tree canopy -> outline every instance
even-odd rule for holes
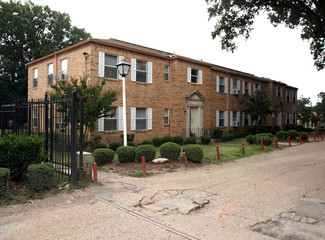
[[[25,98],[27,95],[27,70],[26,63],[87,39],[92,36],[84,30],[71,25],[71,20],[68,14],[51,10],[48,6],[40,6],[28,1],[23,4],[19,1],[11,1],[5,2],[0,0],[0,86],[0,100],[11,100],[19,98]]]
[[[311,121],[313,115],[312,113],[313,109],[312,108],[312,104],[309,97],[307,98],[306,98],[302,96],[302,97],[298,99],[297,104],[298,107],[297,112],[297,117],[303,124],[308,123]]]
[[[316,96],[318,96],[318,100],[320,100],[316,103],[316,107],[315,105],[314,109],[319,117],[321,117],[321,118],[324,123],[325,119],[325,92],[321,92]]]
[[[301,38],[310,42],[310,49],[313,56],[315,66],[320,70],[325,68],[325,0],[297,0],[293,1],[271,0],[206,0],[208,6],[209,20],[213,18],[217,20],[212,35],[213,40],[218,36],[221,38],[221,45],[223,49],[233,52],[237,47],[234,40],[240,36],[248,39],[252,30],[255,17],[264,12],[267,13],[270,22],[275,26],[283,23],[287,27],[293,29],[299,27],[302,29]]]

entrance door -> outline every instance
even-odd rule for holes
[[[280,127],[282,130],[282,113],[283,112],[279,111],[276,118],[276,125]]]
[[[190,135],[193,136],[199,136],[199,108],[190,108]]]

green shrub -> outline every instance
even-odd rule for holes
[[[231,141],[234,137],[234,135],[230,133],[228,133],[221,136],[221,141],[226,142],[227,141]]]
[[[47,189],[51,189],[54,185],[54,167],[52,163],[45,163],[43,164],[32,164],[28,167],[28,171],[27,178],[30,186],[33,190],[38,191]]]
[[[271,138],[266,134],[262,135],[264,134],[260,134],[256,135],[256,143],[257,145],[261,145],[261,139],[263,139],[263,145],[268,146],[270,146],[272,144],[273,138]]]
[[[152,140],[144,140],[142,143],[142,145],[149,145],[147,144],[152,145],[153,145],[153,144]]]
[[[106,148],[107,147],[106,144],[104,144],[98,143],[94,145],[92,149],[93,151],[100,148]]]
[[[116,151],[118,147],[122,146],[122,144],[117,142],[112,142],[109,146],[109,148],[113,150],[114,151]]]
[[[202,148],[198,145],[194,144],[188,144],[190,145],[186,145],[183,149],[183,153],[184,151],[188,160],[194,162],[202,162],[203,158],[203,152]]]
[[[212,139],[220,139],[223,133],[223,130],[216,128],[213,130],[212,131],[211,136],[212,134]]]
[[[171,142],[167,142],[167,143],[162,144],[159,149],[161,157],[164,158],[166,158],[170,160],[174,160],[178,159],[179,155],[180,155],[181,149],[180,145]]]
[[[104,148],[97,148],[93,153],[93,155],[94,159],[98,166],[103,166],[104,164],[112,162],[114,158],[114,151],[112,149]]]
[[[137,161],[141,162],[141,158],[144,157],[146,162],[150,162],[154,159],[155,159],[156,154],[156,150],[154,146],[150,145],[142,145],[138,147],[137,147],[135,151],[135,157],[136,161]]]
[[[173,137],[169,136],[165,136],[164,138],[163,136],[163,141],[164,143],[169,142],[173,142]]]
[[[230,130],[228,133],[228,134],[232,134],[233,136],[233,138],[238,138],[242,137],[242,134],[239,132],[234,130]]]
[[[118,148],[117,147],[117,151],[118,159],[120,163],[133,162],[135,159],[135,150],[136,148],[132,146],[122,146]]]
[[[207,135],[202,135],[201,138],[201,144],[210,144],[211,140],[211,137]]]
[[[307,138],[307,133],[302,131],[303,132],[299,132],[299,136],[300,135],[302,140],[306,140]]]
[[[134,134],[127,134],[127,142],[130,141],[132,142],[134,140],[135,136]],[[123,139],[124,139],[124,135],[122,134],[119,136]]]
[[[173,138],[173,142],[179,144],[179,145],[183,145],[184,143],[183,137],[181,136],[176,136]]]
[[[10,169],[6,168],[0,168],[0,198],[5,197],[8,189],[9,187],[10,173]]]
[[[298,136],[298,131],[291,129],[293,130],[289,130],[287,131],[288,137],[289,135],[291,139],[296,139]]]
[[[137,147],[137,146],[134,142],[130,141],[128,141],[127,144],[127,146]]]
[[[272,133],[258,133],[260,134],[256,134],[256,136],[265,135],[273,139],[274,137]]]
[[[287,139],[288,135],[286,131],[278,131],[276,134],[277,139],[280,141],[285,141]]]
[[[187,137],[186,140],[186,144],[196,144],[196,137],[190,136],[191,137]]]
[[[250,144],[256,143],[256,139],[254,135],[247,135],[246,138],[246,142],[248,142]]]
[[[24,177],[27,172],[27,167],[31,164],[35,163],[39,163],[46,160],[46,156],[42,155],[42,147],[44,142],[43,137],[35,136],[27,136],[10,134],[0,138],[0,167],[9,168],[10,172],[11,180],[16,181],[21,181]]]
[[[155,147],[159,147],[164,143],[162,138],[159,138],[157,137],[152,139],[153,144]]]

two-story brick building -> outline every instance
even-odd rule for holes
[[[226,132],[233,128],[243,132],[253,125],[250,117],[242,112],[245,108],[240,102],[241,96],[245,93],[252,94],[258,90],[266,90],[269,97],[274,103],[274,107],[279,113],[268,117],[266,121],[267,125],[277,125],[281,127],[287,124],[296,124],[297,99],[297,88],[291,87],[283,83],[264,78],[257,77],[251,74],[231,69],[173,54],[113,39],[106,40],[100,39],[89,39],[44,57],[28,63],[28,99],[42,98],[45,92],[50,90],[50,85],[56,81],[64,81],[72,77],[76,78],[87,76],[89,84],[99,81],[103,78],[107,78],[109,82],[105,85],[105,89],[113,89],[121,93],[122,82],[115,65],[123,58],[132,65],[130,72],[126,77],[126,90],[127,122],[128,133],[135,134],[135,141],[138,142],[155,137],[200,135],[217,127],[222,129]],[[119,94],[117,101],[113,105],[116,109],[114,116],[98,120],[97,129],[91,135],[101,135],[106,143],[120,141],[123,128],[122,101],[122,94]]]

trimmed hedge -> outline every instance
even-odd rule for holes
[[[226,142],[227,141],[231,141],[234,137],[234,135],[230,133],[228,133],[221,136],[221,141]]]
[[[162,144],[159,149],[161,157],[164,158],[166,158],[170,160],[177,160],[181,152],[181,148],[180,145],[177,144],[172,142],[168,142],[163,144]]]
[[[274,138],[273,134],[269,133],[258,133],[260,134],[256,134],[256,136],[265,135],[271,138],[272,140]]]
[[[281,141],[285,141],[287,139],[288,135],[286,131],[278,131],[276,134],[277,139]]]
[[[30,186],[33,190],[38,191],[47,189],[51,189],[54,185],[54,167],[52,163],[46,163],[42,164],[31,164],[28,168],[27,178]]]
[[[132,146],[122,146],[118,148],[117,147],[117,151],[118,159],[120,163],[133,162],[135,159],[135,150],[136,148]]]
[[[127,146],[137,147],[137,145],[132,141],[127,141]]]
[[[247,143],[252,144],[256,142],[256,137],[253,135],[247,135],[246,138],[246,142],[249,142]]]
[[[144,140],[142,143],[142,145],[149,145],[147,144],[152,145],[153,145],[153,142],[150,140]]]
[[[2,198],[6,196],[9,186],[10,173],[10,169],[6,168],[0,168],[0,198]]]
[[[146,145],[142,145],[136,148],[135,153],[135,157],[136,161],[140,162],[142,161],[141,158],[144,157],[146,162],[150,162],[154,159],[155,159],[156,154],[156,150],[154,146],[148,144]]]
[[[213,130],[212,131],[212,137],[213,139],[217,139],[221,138],[222,134],[223,134],[223,130],[216,128]]]
[[[28,136],[20,135],[10,134],[0,138],[0,167],[7,168],[11,169],[10,170],[11,181],[22,181],[27,172],[27,169],[30,164],[35,164],[44,161],[47,157],[42,154],[42,149],[44,142],[43,137],[35,136]]]
[[[289,135],[291,139],[296,139],[297,138],[299,134],[298,135],[298,131],[291,129],[293,130],[289,130],[287,131],[288,137]]]
[[[114,151],[112,149],[104,148],[97,148],[93,153],[93,155],[94,159],[98,166],[103,166],[104,164],[112,162],[114,158]]]
[[[188,144],[190,145],[186,145],[183,149],[183,153],[184,151],[188,160],[194,162],[202,162],[203,158],[203,152],[202,148],[198,145],[194,144]]]
[[[173,142],[179,144],[179,145],[183,145],[184,144],[184,140],[182,136],[176,136],[173,138]]]
[[[122,144],[117,142],[112,142],[109,146],[109,148],[113,150],[114,151],[116,151],[118,147],[122,146]]]
[[[163,141],[164,143],[169,142],[173,142],[173,137],[169,136],[165,136],[164,138],[163,136]]]
[[[93,150],[93,151],[97,149],[103,148],[107,148],[106,144],[98,143],[94,145]]]
[[[302,132],[297,133],[301,136],[302,140],[306,140],[307,138],[307,133],[302,131]]]
[[[159,147],[164,143],[162,138],[159,138],[157,137],[152,139],[153,144],[155,147]]]
[[[186,144],[196,144],[196,138],[192,136],[188,137],[186,139]]]
[[[207,135],[202,135],[201,138],[201,144],[210,144],[211,140],[211,137]]]
[[[273,138],[271,138],[266,134],[259,134],[257,135],[256,136],[256,143],[257,145],[261,145],[261,139],[263,139],[263,145],[268,146],[270,146],[272,144],[273,140]]]

